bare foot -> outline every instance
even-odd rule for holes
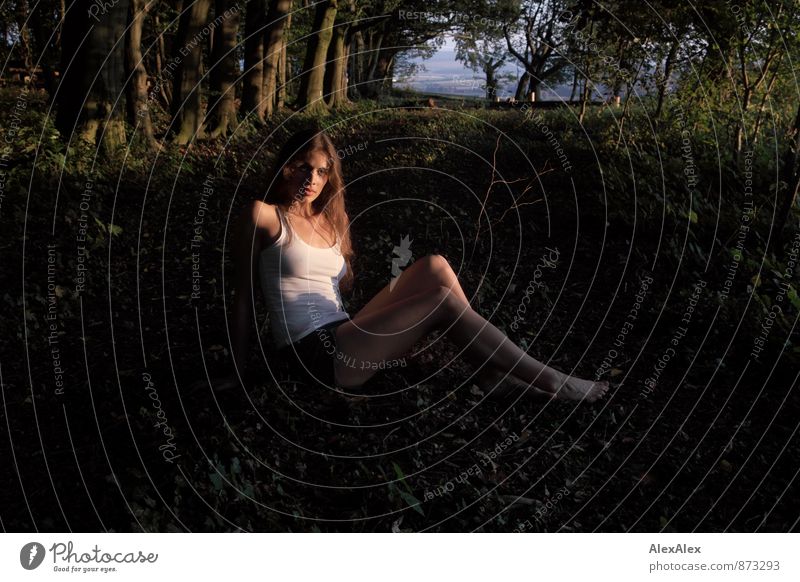
[[[552,391],[553,396],[557,399],[564,400],[573,400],[593,402],[603,397],[609,389],[608,381],[596,382],[582,379],[556,371],[557,378]]]
[[[531,396],[551,400],[557,398],[554,393],[542,390],[532,384],[528,384],[513,374],[506,375],[501,372],[492,366],[486,365],[481,370],[476,376],[476,380],[479,386],[489,392],[494,396],[502,396],[513,395],[520,391],[527,392]]]

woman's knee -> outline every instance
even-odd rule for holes
[[[465,310],[470,308],[452,288],[445,285],[440,285],[432,290],[432,299],[435,303],[435,308],[440,316],[449,322],[459,317]]]
[[[417,269],[422,269],[429,275],[447,284],[454,275],[452,268],[446,258],[438,254],[431,254],[423,257],[414,262]]]
[[[432,254],[426,256],[422,259],[429,271],[435,274],[441,275],[448,279],[453,270],[446,258],[444,256],[437,254]]]

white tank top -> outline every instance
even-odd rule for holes
[[[339,282],[346,272],[346,263],[340,251],[340,240],[332,248],[319,248],[308,245],[294,230],[280,207],[275,206],[281,225],[280,235],[272,245],[263,249],[259,258],[259,270],[261,286],[269,312],[272,336],[278,347],[284,347],[299,340],[323,325],[350,317],[343,307],[339,291]],[[291,241],[286,233],[292,229]]]

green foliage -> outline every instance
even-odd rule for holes
[[[399,495],[404,502],[418,513],[424,517],[424,513],[421,508],[422,502],[414,496],[411,489],[406,481],[406,478],[401,468],[396,463],[392,463],[396,475],[400,482],[402,487],[397,486],[394,482],[390,483],[389,488],[389,493],[390,499],[394,494]]]

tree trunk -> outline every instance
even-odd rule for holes
[[[172,111],[173,117],[171,126],[175,134],[172,142],[183,145],[187,144],[194,139],[203,137],[202,132],[203,117],[201,95],[203,32],[208,29],[203,28],[206,23],[211,0],[195,0],[190,7],[181,14],[175,48],[177,53],[172,57],[179,60],[173,86]]]
[[[77,132],[83,138],[100,146],[107,151],[125,145],[124,105],[117,101],[123,92],[125,44],[120,40],[127,27],[129,0],[119,0],[103,14],[92,15],[93,2],[86,0],[75,0],[65,15],[62,37],[62,74],[57,97],[58,107],[56,124],[63,137]]]
[[[154,29],[158,35],[157,50],[155,51],[156,67],[156,79],[159,89],[159,95],[162,101],[162,104],[165,110],[171,110],[172,96],[172,88],[170,83],[166,82],[163,71],[163,67],[167,60],[167,55],[165,43],[164,34],[161,28],[158,13],[153,13],[153,25]]]
[[[244,74],[241,104],[243,113],[248,116],[255,113],[254,122],[263,123],[263,109],[262,104],[264,41],[263,27],[265,16],[265,0],[253,0],[247,4],[245,23],[244,66]]]
[[[362,75],[365,47],[364,36],[362,32],[358,30],[352,37],[348,51],[349,55],[348,64],[348,92],[350,99],[358,99],[361,95],[361,83],[363,79],[363,73]]]
[[[393,65],[395,56],[398,50],[397,48],[382,48],[378,53],[377,57],[374,62],[373,67],[366,82],[363,86],[364,88],[364,96],[368,98],[376,98],[386,89],[386,80]],[[382,43],[391,47],[393,43],[389,42]]]
[[[780,258],[784,256],[783,240],[784,242],[783,232],[791,214],[792,209],[795,205],[800,189],[800,106],[799,104],[793,126],[788,133],[788,143],[782,160],[778,192],[778,197],[783,192],[783,198],[775,225],[774,235],[772,239],[772,251]],[[781,188],[782,183],[786,186]]]
[[[33,81],[34,67],[31,52],[30,32],[29,25],[31,19],[27,0],[21,0],[16,3],[16,8],[15,12],[18,35],[17,36],[17,51],[21,58],[28,77]]]
[[[618,139],[616,144],[616,148],[619,148],[622,142],[624,125],[629,113],[631,102],[631,95],[643,67],[645,66],[647,58],[645,57],[640,63],[632,78],[626,88],[626,99],[622,114],[618,120],[619,131],[618,134]]]
[[[342,73],[339,79],[339,91],[342,98],[342,104],[350,104],[351,102],[349,98],[349,79],[347,64],[350,59],[350,43],[344,42],[342,62]]]
[[[57,78],[54,72],[58,62],[53,58],[58,56],[60,48],[60,41],[45,24],[52,20],[53,11],[52,6],[44,6],[40,3],[33,10],[30,23],[37,51],[40,55],[39,59],[44,85],[48,95],[48,106],[50,106],[57,87]],[[63,17],[63,10],[60,15]]]
[[[738,165],[743,144],[743,138],[745,129],[746,117],[749,107],[752,93],[749,87],[746,87],[743,92],[743,96],[741,102],[741,115],[736,125],[733,142],[733,156],[734,164]]]
[[[147,74],[144,64],[141,49],[141,44],[143,24],[150,6],[147,0],[130,0],[130,4],[128,36],[126,40],[126,69],[129,80],[127,87],[127,116],[129,125],[141,129],[141,136],[148,147],[154,150],[158,145],[155,139],[149,108],[150,102],[147,86]]]
[[[278,76],[278,82],[276,104],[277,109],[283,108],[285,105],[287,90],[286,86],[288,77],[287,72],[287,58],[288,32],[291,26],[291,19],[292,15],[290,11],[287,17],[282,39],[279,63]]]
[[[487,101],[493,101],[497,93],[497,88],[498,82],[495,75],[496,69],[492,62],[486,62],[484,66],[484,71],[486,78],[486,93],[485,97]]]
[[[85,34],[88,24],[88,2],[83,2],[84,6],[77,6],[65,14],[62,28],[61,47],[60,79],[56,100],[57,107],[55,121],[55,125],[64,138],[68,138],[74,130],[80,115],[82,99],[81,95],[84,81],[82,75],[86,73],[77,64],[73,66],[71,63],[79,50],[85,53],[82,30]]]
[[[238,76],[238,68],[236,57],[237,36],[239,27],[239,7],[231,7],[229,0],[216,0],[215,7],[215,18],[224,17],[214,31],[214,39],[211,59],[213,64],[210,73],[210,103],[207,115],[207,125],[212,128],[208,138],[227,137],[236,126],[235,83]]]
[[[311,112],[327,111],[323,96],[323,89],[325,70],[325,63],[329,45],[333,35],[333,28],[338,6],[338,0],[328,0],[318,2],[314,21],[313,32],[308,44],[301,80],[297,104],[301,108]]]
[[[589,88],[590,80],[587,75],[583,80],[583,85],[581,93],[580,107],[579,120],[579,124],[582,124],[586,113],[590,90],[589,92]]]
[[[387,25],[385,24],[377,31],[369,31],[368,39],[366,43],[366,48],[362,47],[358,49],[363,56],[367,57],[361,59],[361,67],[359,67],[359,78],[358,82],[359,92],[363,97],[370,98],[374,98],[378,95],[379,91],[372,82],[376,75],[379,60],[384,44],[390,44],[385,42]]]
[[[528,92],[528,88],[531,81],[530,74],[525,70],[520,77],[515,93],[515,101],[522,101],[524,97]]]
[[[346,70],[346,61],[345,40],[346,32],[343,25],[338,25],[333,32],[333,38],[329,46],[328,53],[328,65],[325,72],[324,93],[327,98],[327,105],[332,108],[340,108],[348,103],[346,92],[345,78]]]
[[[746,117],[752,93],[753,87],[750,82],[747,67],[747,45],[743,38],[743,32],[739,31],[737,52],[739,60],[741,75],[741,81],[743,89],[743,93],[741,101],[741,110],[740,118],[737,122],[733,140],[733,156],[734,164],[738,165],[742,148],[743,134],[745,129]]]
[[[380,91],[382,92],[390,92],[393,90],[394,76],[394,72],[396,61],[395,57],[396,57],[397,52],[394,51],[382,83]]]
[[[671,76],[674,65],[675,58],[679,47],[679,41],[675,40],[671,46],[665,62],[664,71],[664,77],[658,88],[658,99],[654,117],[659,118],[662,111],[670,76]]]
[[[578,86],[579,74],[578,68],[574,67],[573,79],[571,91],[569,101],[571,103],[574,101]]]
[[[263,89],[263,108],[262,117],[267,118],[271,116],[277,103],[277,97],[276,93],[278,78],[278,66],[283,54],[284,44],[284,29],[288,15],[291,9],[292,0],[271,0],[267,17],[268,24],[264,41],[264,49],[265,53],[263,75],[264,84]]]
[[[759,134],[763,119],[766,104],[778,75],[778,68],[776,67],[762,97],[758,110],[754,126],[751,144],[753,147],[758,141]]]
[[[525,101],[531,101],[531,96],[534,97],[533,101],[539,102],[541,99],[541,81],[531,76],[530,85],[529,91],[525,95]]]

